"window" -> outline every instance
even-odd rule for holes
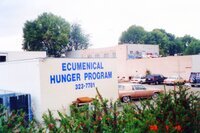
[[[200,72],[191,72],[190,79],[189,77],[190,82],[195,83],[200,83]]]
[[[87,58],[87,55],[83,54],[82,57],[83,58]]]
[[[124,90],[125,88],[126,87],[122,85],[118,85],[118,89],[120,90]]]
[[[140,85],[136,85],[134,86],[135,90],[146,90],[146,88],[144,86]]]
[[[6,60],[6,56],[0,56],[0,62],[5,62]]]
[[[135,90],[135,88],[136,87],[132,86],[132,90]]]
[[[104,58],[108,58],[109,56],[108,52],[107,54],[106,52],[104,55]]]
[[[113,58],[116,58],[116,52],[113,52],[112,55]]]
[[[92,58],[92,55],[87,55],[87,58]]]
[[[95,54],[95,58],[99,58],[101,56],[99,54]]]

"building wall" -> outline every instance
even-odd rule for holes
[[[158,53],[159,55],[159,46],[157,45],[143,44],[126,44],[128,48],[128,52],[132,50],[135,51],[143,51],[148,52],[151,53],[149,52],[154,53]]]
[[[145,45],[137,44],[126,44],[127,48],[127,53],[128,59],[135,58],[147,58],[148,56],[159,57],[159,46],[157,45],[151,45],[143,44]]]
[[[158,56],[159,54],[159,47],[158,45],[154,45],[138,44],[125,44],[121,45],[117,45],[113,47],[102,48],[92,49],[80,50],[68,52],[66,53],[66,57],[71,58],[116,58],[116,56],[119,60],[119,58],[128,59],[128,56],[137,53],[135,52],[142,53],[150,53],[155,54],[156,52]],[[130,52],[134,52],[131,54],[130,53]]]
[[[189,76],[192,68],[192,56],[170,56],[168,57],[157,58],[139,59],[131,60],[127,60],[126,69],[122,68],[123,67],[118,67],[119,69],[123,69],[125,70],[125,74],[127,77],[133,75],[140,75],[138,74],[144,75],[146,71],[146,70],[150,70],[151,73],[156,74],[162,74],[165,76],[179,75],[184,78],[189,80]]]
[[[20,52],[16,52],[12,51],[14,52],[0,52],[0,56],[2,54],[7,56],[6,61],[10,61],[23,60],[31,59],[36,58],[45,58],[46,56],[46,52],[42,51],[44,52],[29,51],[25,52],[18,51]]]
[[[113,47],[103,48],[93,49],[80,50],[67,52],[66,55],[67,58],[115,58],[117,57],[113,55],[116,54],[117,51],[116,50],[117,46]]]
[[[159,49],[158,45],[154,45],[138,44],[124,44],[122,45],[118,45],[113,47],[101,48],[93,49],[81,50],[69,52],[66,53],[66,56],[69,58],[117,58],[117,71],[119,78],[124,77],[128,78],[127,77],[126,71],[127,65],[127,61],[129,58],[130,51],[132,51],[135,53],[136,51],[148,53],[158,53],[159,55]],[[117,56],[114,56],[115,55]]]
[[[200,55],[193,55],[192,58],[192,72],[200,72]]]
[[[116,59],[83,59],[53,58],[44,58],[42,59],[36,59],[21,61],[16,61],[0,63],[0,74],[1,72],[0,81],[0,92],[4,93],[9,92],[13,92],[25,94],[31,94],[33,112],[37,120],[41,121],[42,114],[47,112],[48,108],[57,114],[57,110],[64,111],[69,113],[69,105],[79,97],[90,97],[94,98],[97,94],[95,87],[97,87],[102,96],[107,99],[115,101],[118,97],[117,81],[116,66]],[[78,62],[100,62],[102,65],[101,69],[80,70],[68,71],[63,71],[62,63],[69,63]],[[61,74],[81,74],[81,80],[79,81],[68,82],[68,81],[61,83],[57,83],[55,84],[50,82],[50,75],[59,75]],[[109,78],[95,79],[88,79],[84,80],[84,73],[92,73],[94,72],[113,72]],[[88,83],[92,83],[92,87],[91,84],[87,87]],[[84,87],[80,88],[83,83]],[[72,77],[74,81],[76,79]]]
[[[126,76],[125,74],[125,70],[127,65],[126,61],[127,63],[127,47],[124,46],[126,45],[119,45],[116,50],[117,52],[117,56],[116,54],[117,58],[117,67],[116,65],[117,69],[117,76],[120,78]]]
[[[111,99],[115,101],[118,97],[117,81],[116,70],[116,63],[115,59],[100,59],[96,60],[92,59],[76,59],[62,58],[60,59],[47,59],[41,62],[40,63],[41,84],[42,88],[41,90],[42,112],[47,112],[47,109],[49,109],[56,112],[58,110],[65,112],[67,111],[69,114],[69,105],[79,97],[90,97],[94,98],[97,94],[95,88],[96,86],[103,97],[109,100]],[[73,62],[102,62],[103,66],[104,69],[100,70],[82,70],[76,71],[78,70],[70,71],[62,71],[62,63],[71,63]],[[63,83],[59,83],[55,84],[54,83],[50,83],[50,75],[65,74],[71,74],[73,73],[77,74],[78,72],[81,76],[81,81]],[[112,71],[112,75],[113,74],[111,79],[105,79],[87,80],[83,80],[84,78],[83,77],[84,73],[91,72],[104,72],[107,71]],[[77,90],[75,89],[77,84],[83,84],[85,85],[87,83],[95,83],[95,87],[89,88],[84,87],[83,89],[79,89]]]
[[[35,115],[36,113],[36,118],[41,118],[41,114],[40,109],[41,105],[40,104],[40,79],[39,72],[40,74],[39,67],[39,60],[28,60],[24,61],[17,61],[0,63],[0,90],[2,94],[12,92],[26,94],[26,93],[31,94],[32,106],[32,108]]]

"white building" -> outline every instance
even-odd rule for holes
[[[159,54],[159,46],[157,45],[128,44],[124,44],[126,45],[118,45],[113,47],[103,48],[91,49],[74,51],[70,52],[69,52],[65,55],[70,58],[116,58],[117,60],[117,75],[119,79],[124,78],[127,80],[132,76],[137,75],[145,75],[147,70],[154,74],[162,74],[165,76],[172,76],[179,75],[185,79],[188,80],[192,69],[196,71],[196,69],[199,69],[200,64],[199,66],[200,55],[188,56],[176,56],[160,57]]]
[[[95,87],[96,89],[96,86],[104,98],[109,99],[116,100],[118,97],[116,67],[111,66],[110,64],[116,65],[116,59],[79,59],[57,58],[43,58],[44,54],[39,54],[35,57],[33,53],[32,60],[29,56],[26,58],[27,53],[19,58],[23,60],[16,60],[17,55],[12,57],[16,59],[11,59],[8,52],[6,56],[9,61],[0,63],[0,90],[11,92],[31,94],[33,112],[37,120],[41,120],[42,114],[47,112],[48,109],[56,113],[59,109],[62,112],[69,113],[69,105],[79,97],[89,97],[93,98],[97,95]]]
[[[4,61],[8,62],[8,61],[23,60],[37,58],[45,58],[46,56],[46,52],[38,52],[40,51],[36,52],[30,52],[32,51],[28,52],[24,52],[18,51],[20,52],[12,51],[10,52],[0,52],[0,62],[6,62]]]
[[[136,55],[145,55],[140,53],[147,53],[146,55],[156,55],[158,54],[159,50],[157,45],[119,45],[115,47],[96,49],[91,49],[78,51],[68,52],[67,56],[71,58],[46,58],[46,53],[28,52],[17,53],[13,52],[4,53],[0,53],[1,60],[0,67],[0,90],[11,92],[31,94],[33,111],[37,119],[41,121],[41,116],[49,109],[56,112],[57,110],[69,112],[69,105],[79,97],[95,97],[96,93],[95,87],[97,87],[104,98],[115,100],[118,98],[117,77],[127,77],[138,74],[145,74],[145,70],[149,70],[153,73],[158,74],[162,74],[166,76],[177,74],[188,80],[191,71],[199,71],[200,67],[199,63],[200,55],[188,56],[174,56],[158,58],[154,58],[154,56],[145,57],[137,59],[133,59],[131,55],[135,57],[134,53],[138,53]]]
[[[200,72],[200,55],[193,55],[192,58],[192,64],[193,68],[192,66],[192,72]]]
[[[67,52],[66,55],[67,57],[74,58],[118,58],[118,59],[122,58],[122,56],[126,58],[127,59],[131,59],[146,58],[155,57],[159,57],[159,46],[157,45],[138,44],[122,44],[124,45],[119,45],[112,47],[103,48],[91,49],[82,50]]]

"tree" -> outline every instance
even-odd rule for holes
[[[175,37],[175,35],[166,32],[165,30],[161,29],[153,29],[153,30],[149,32],[145,31],[142,27],[133,25],[128,28],[127,31],[122,32],[119,42],[119,44],[125,43],[132,44],[142,43],[145,44],[155,44],[159,45],[160,51],[160,55],[166,56],[169,55],[180,54],[185,54],[189,55],[194,54],[199,54],[200,52],[200,40],[190,36],[191,35],[186,35],[183,37]]]
[[[197,41],[192,41],[187,47],[185,51],[185,54],[188,55],[200,54],[200,41],[198,40],[199,41],[195,40]]]
[[[143,27],[138,26],[134,25],[132,26],[130,26],[127,31],[124,31],[121,36],[120,38],[120,42],[119,42],[120,44],[124,43],[133,44],[143,44],[145,40],[146,36],[147,35],[145,29],[144,31]]]
[[[62,18],[55,15],[51,13],[43,13],[42,15],[38,16],[38,18],[36,20],[32,21],[27,21],[24,26],[23,31],[23,39],[24,37],[23,44],[23,49],[29,51],[46,51],[48,56],[60,57],[62,53],[62,49],[63,50],[67,47],[69,42],[70,24],[67,22]]]
[[[77,50],[83,49],[87,49],[89,45],[89,38],[88,38],[89,36],[84,34],[82,30],[80,25],[78,24],[74,24],[72,25],[71,26],[70,37],[69,41],[69,45],[67,49],[69,52],[69,50],[71,51],[72,49]]]

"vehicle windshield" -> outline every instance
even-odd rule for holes
[[[118,85],[118,90],[124,90],[125,88],[125,86],[123,85]]]
[[[145,76],[148,78],[152,78],[154,76],[150,75]]]

